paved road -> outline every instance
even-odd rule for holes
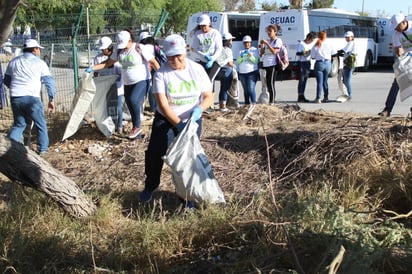
[[[353,99],[349,102],[342,103],[336,102],[316,104],[314,103],[299,103],[299,106],[308,111],[323,109],[327,111],[348,112],[376,115],[383,109],[387,94],[394,78],[394,75],[390,67],[378,68],[374,69],[369,72],[355,72],[352,78]],[[276,92],[277,90],[276,101],[280,104],[296,104],[297,96],[297,80],[285,80],[276,82]],[[391,116],[406,116],[409,112],[409,110],[412,105],[412,97],[401,103],[398,97]],[[305,96],[312,101],[315,97],[316,91],[316,80],[312,76],[308,81]],[[333,99],[341,95],[336,78],[329,78],[330,99]],[[215,102],[218,103],[219,82],[215,84]],[[261,90],[261,82],[259,80],[256,90],[259,97]],[[243,91],[241,87],[239,94],[241,104],[244,100]]]

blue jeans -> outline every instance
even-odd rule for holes
[[[399,87],[396,78],[394,78],[385,103],[385,110],[388,110],[386,111],[391,112],[396,101],[396,97],[397,97],[399,91]]]
[[[122,109],[123,104],[123,100],[124,96],[122,95],[118,95],[118,99],[117,112],[117,128],[122,128],[123,116],[123,107]]]
[[[147,97],[148,95],[148,100],[151,113],[156,111],[156,101],[152,91],[153,85],[154,73],[155,71],[153,70],[151,71],[152,79],[149,83],[148,92]]]
[[[299,70],[300,76],[299,74],[298,91],[298,95],[304,95],[305,90],[306,86],[307,80],[309,77],[310,68],[311,64],[310,61],[300,61],[298,62],[299,66]]]
[[[48,151],[49,141],[46,122],[43,106],[40,97],[26,96],[21,97],[11,97],[11,105],[13,113],[14,121],[13,125],[9,133],[8,137],[12,140],[19,142],[23,142],[23,133],[27,126],[31,126],[31,121],[33,121],[35,126],[37,130],[37,148],[38,152]]]
[[[219,73],[219,79],[221,84],[220,88],[219,97],[219,101],[222,102],[226,102],[227,100],[228,94],[227,94],[230,87],[232,83],[233,75],[233,69],[232,67],[228,67],[228,68],[225,67],[221,69]]]
[[[259,77],[259,70],[258,70],[247,73],[239,73],[239,79],[241,82],[244,92],[245,104],[251,104],[249,103],[255,104],[256,102],[256,94],[255,87]]]
[[[355,67],[351,68],[344,66],[343,69],[343,83],[345,86],[347,90],[349,98],[352,98],[352,93],[351,80],[353,72],[355,69]]]
[[[141,128],[141,106],[143,105],[146,93],[149,86],[149,80],[144,80],[131,85],[124,85],[124,91],[125,101],[127,105],[130,112],[132,121],[133,127]]]
[[[159,186],[160,182],[161,173],[164,161],[163,162],[162,156],[164,156],[169,146],[178,134],[178,130],[163,116],[156,111],[152,126],[152,130],[147,150],[145,152],[145,172],[146,176],[145,183],[145,190],[153,191]],[[202,121],[200,118],[197,122],[199,125],[197,132],[197,134],[200,138],[202,127]]]
[[[328,90],[328,79],[331,68],[331,61],[329,60],[325,60],[323,61],[317,61],[315,62],[315,66],[314,68],[316,77],[317,85],[317,89],[316,87],[317,92],[316,99],[320,99],[322,94],[322,88],[324,93],[324,98],[328,98],[329,91]]]

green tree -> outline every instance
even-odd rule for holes
[[[196,0],[167,0],[165,6],[166,10],[169,12],[169,16],[162,30],[162,35],[164,36],[172,32],[176,32],[177,33],[182,32],[186,32],[187,25],[187,21],[190,14],[202,11],[223,11],[223,2],[219,0],[200,1]]]
[[[262,10],[267,11],[271,11],[278,10],[278,4],[276,2],[270,3],[268,2],[264,2],[260,5],[262,5]]]
[[[255,0],[243,0],[242,6],[241,4],[239,7],[239,11],[241,11],[242,12],[255,10],[255,5],[256,7]]]
[[[241,0],[223,0],[224,4],[224,10],[229,11],[235,10],[236,6],[238,5]]]
[[[303,6],[303,0],[289,0],[290,6],[290,8],[295,9],[301,9]]]
[[[311,7],[314,9],[321,8],[331,8],[333,6],[334,2],[334,0],[313,0],[312,3]]]

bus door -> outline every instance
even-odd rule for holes
[[[378,18],[377,22],[378,26],[378,55],[379,63],[382,62],[392,62],[394,54],[392,44],[392,33],[393,33],[390,29],[390,18]]]

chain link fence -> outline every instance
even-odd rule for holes
[[[101,36],[108,36],[115,42],[116,33],[124,29],[129,29],[138,37],[141,31],[154,32],[162,11],[158,10],[142,10],[139,15],[129,11],[115,11],[103,12],[82,7],[80,14],[67,14],[37,15],[29,19],[25,26],[15,26],[13,35],[11,37],[11,48],[14,55],[20,55],[25,38],[36,38],[44,48],[41,53],[41,57],[49,66],[56,85],[56,95],[55,99],[56,109],[54,113],[46,113],[49,130],[49,134],[53,134],[53,128],[65,126],[70,116],[70,109],[78,84],[79,79],[85,68],[92,64],[94,57],[99,53],[98,42]],[[13,119],[7,87],[3,86],[5,91],[2,97],[0,108],[0,132],[7,133],[13,123]],[[3,76],[11,57],[1,48],[0,53],[0,58]],[[47,93],[43,86],[42,95],[45,111],[48,103]]]

